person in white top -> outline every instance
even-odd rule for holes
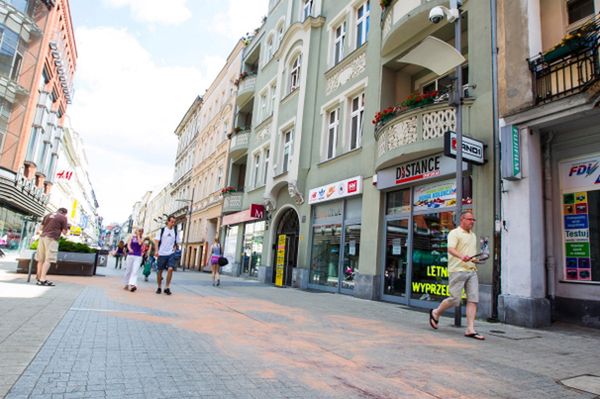
[[[170,285],[174,268],[176,267],[173,261],[173,256],[178,249],[181,242],[181,237],[178,237],[177,231],[175,227],[175,216],[169,216],[166,223],[166,226],[159,230],[155,238],[155,247],[158,248],[157,257],[157,281],[158,287],[155,293],[160,294],[162,291],[162,274],[163,270],[167,270],[166,283],[164,293],[168,295],[171,295]]]

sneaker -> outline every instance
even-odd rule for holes
[[[161,294],[162,291],[160,287],[158,289],[157,287],[156,294]],[[165,291],[166,293],[166,290]]]
[[[135,292],[137,288],[136,286],[131,286],[130,290],[131,292]]]
[[[166,295],[170,295],[172,294],[169,288],[166,288],[164,291],[164,292]]]

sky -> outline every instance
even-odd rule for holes
[[[69,0],[78,56],[74,82],[74,99],[67,112],[72,128],[81,134],[89,164],[89,174],[99,205],[99,215],[104,218],[104,224],[125,221],[131,212],[133,204],[149,190],[159,190],[171,181],[173,175],[177,142],[174,131],[196,97],[203,94],[224,65],[227,57],[240,37],[260,26],[262,17],[267,14],[268,0]]]

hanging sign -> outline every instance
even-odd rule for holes
[[[481,141],[469,137],[462,134],[462,153],[463,161],[481,165],[485,164],[485,144]],[[456,132],[450,131],[444,132],[444,154],[449,157],[454,158],[456,157],[457,149],[457,145]]]
[[[284,271],[285,263],[286,235],[284,233],[278,236],[277,252],[276,261],[276,272],[275,285],[281,287],[283,286]]]
[[[510,125],[502,127],[500,132],[501,138],[501,152],[502,156],[501,163],[502,178],[509,180],[518,180],[522,178],[521,157],[521,152],[520,133],[517,126]]]

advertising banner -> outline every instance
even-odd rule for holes
[[[456,206],[456,180],[446,180],[442,181],[416,187],[414,190],[414,210],[416,211],[424,209],[427,209]]]
[[[278,236],[277,252],[276,261],[276,272],[275,285],[281,287],[283,286],[284,271],[285,263],[286,235],[284,233]]]
[[[320,187],[314,188],[309,191],[308,203],[313,204],[337,199],[357,195],[362,193],[362,176],[357,176],[355,177],[332,183]]]

